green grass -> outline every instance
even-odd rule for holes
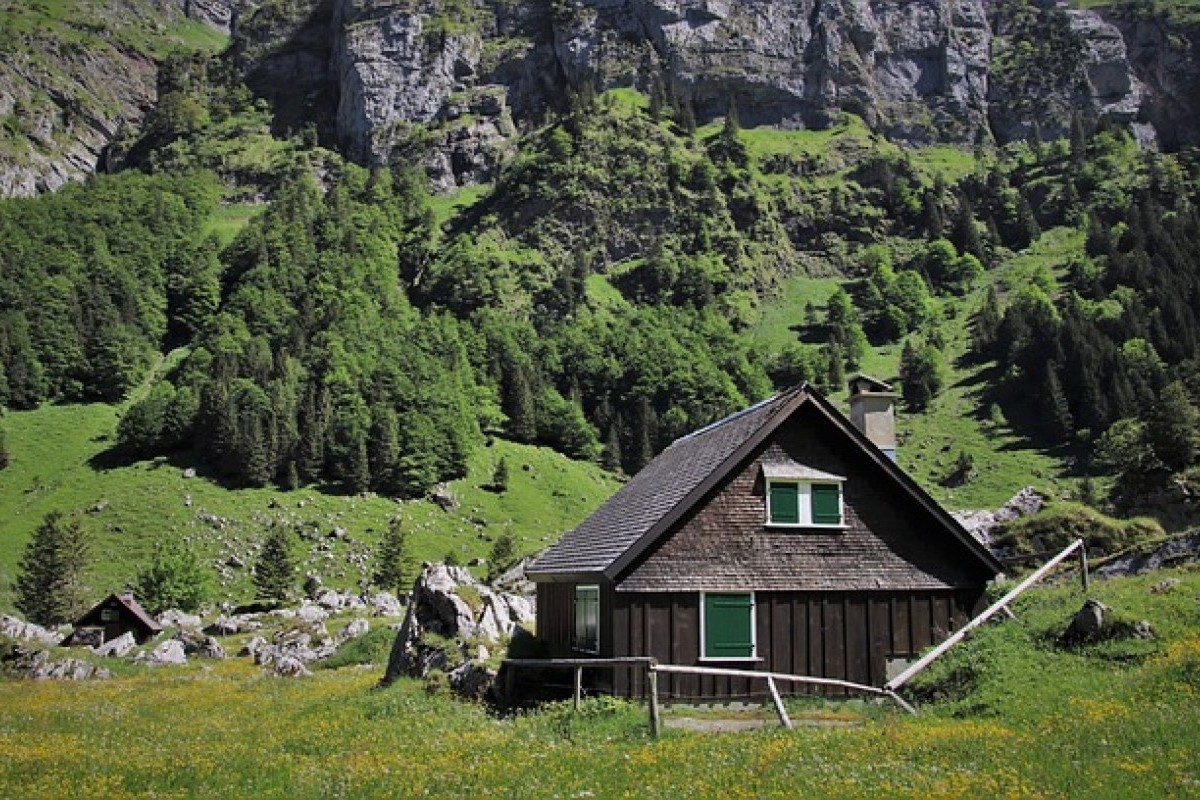
[[[222,246],[229,245],[253,217],[264,209],[263,204],[251,203],[231,203],[220,205],[207,223],[205,234],[215,234]]]
[[[659,741],[649,739],[643,708],[603,698],[589,699],[580,714],[561,704],[511,718],[492,717],[478,706],[427,694],[421,682],[403,679],[384,691],[374,688],[383,668],[323,670],[302,681],[269,678],[245,659],[176,669],[132,670],[123,677],[81,684],[0,681],[0,795],[15,797],[436,797],[763,798],[1190,797],[1200,795],[1200,610],[1200,573],[1171,572],[1183,582],[1170,594],[1148,592],[1162,574],[1094,584],[1092,594],[1133,619],[1149,618],[1160,638],[1139,648],[1113,642],[1070,651],[1052,642],[1083,600],[1075,583],[1036,589],[1016,603],[1017,620],[986,626],[931,671],[920,691],[944,690],[944,700],[922,703],[919,717],[851,702],[833,715],[862,724],[851,727],[769,727],[747,732],[719,734],[667,729]]]
[[[314,486],[288,492],[272,488],[230,490],[204,477],[184,478],[183,469],[194,464],[187,456],[123,464],[107,464],[103,455],[113,444],[119,409],[99,404],[82,406],[47,406],[34,411],[8,413],[3,417],[12,463],[0,476],[0,610],[12,607],[11,589],[23,548],[48,511],[57,510],[80,515],[94,542],[95,566],[89,585],[97,599],[131,580],[158,540],[190,541],[206,559],[224,560],[232,551],[251,564],[254,549],[272,524],[285,523],[312,532],[310,538],[297,541],[308,567],[334,586],[357,587],[362,576],[346,559],[367,552],[377,544],[392,517],[401,516],[410,532],[411,547],[417,560],[440,560],[451,553],[463,563],[489,554],[494,538],[511,531],[520,555],[537,552],[577,523],[617,488],[617,480],[593,465],[573,462],[549,450],[499,440],[473,454],[467,477],[450,485],[460,504],[449,512],[428,501],[398,502],[379,496],[347,497],[324,493]],[[233,599],[248,599],[252,591],[247,570],[242,568],[220,593]],[[508,490],[499,494],[484,490],[502,456],[510,467]],[[345,530],[350,540],[326,538],[337,527]],[[331,547],[326,559],[321,547]]]
[[[436,225],[442,225],[486,197],[492,188],[492,184],[477,184],[460,188],[447,194],[436,195],[431,198],[431,205]]]

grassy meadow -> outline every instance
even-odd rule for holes
[[[496,537],[510,531],[522,556],[538,551],[585,516],[617,488],[617,480],[597,466],[574,462],[550,450],[497,440],[473,455],[467,477],[449,484],[459,504],[448,511],[428,500],[402,502],[374,495],[342,496],[309,486],[290,492],[276,488],[230,490],[202,474],[188,479],[184,470],[195,465],[188,454],[129,463],[111,454],[120,408],[96,403],[88,406],[48,405],[34,411],[5,413],[4,422],[12,463],[0,475],[0,608],[11,608],[11,590],[21,554],[37,526],[52,509],[79,516],[92,539],[95,567],[88,583],[97,600],[132,579],[160,540],[183,541],[217,563],[236,555],[249,565],[271,525],[286,524],[310,537],[297,540],[304,570],[318,572],[328,585],[356,588],[363,577],[350,558],[370,552],[393,518],[403,519],[416,560],[443,560],[451,553],[461,564],[488,555]],[[219,599],[248,600],[253,592],[247,570],[239,570],[221,586]],[[487,490],[501,457],[510,468],[507,491]],[[329,537],[338,528],[345,535]]]
[[[421,682],[408,680],[377,690],[382,665],[325,670],[298,681],[270,677],[244,659],[172,669],[124,670],[118,678],[81,684],[0,681],[0,797],[572,797],[721,798],[786,797],[1038,797],[1200,797],[1200,572],[1192,570],[1093,583],[1091,594],[1131,619],[1149,618],[1159,637],[1154,641],[1116,641],[1068,650],[1054,641],[1083,600],[1076,582],[1036,589],[1016,603],[1017,619],[988,626],[953,652],[910,692],[921,708],[918,717],[856,700],[832,705],[796,701],[797,717],[841,723],[801,725],[789,733],[775,725],[736,733],[701,733],[669,727],[658,741],[650,740],[642,707],[604,698],[590,698],[580,714],[561,704],[513,717],[495,717],[480,706],[429,694]],[[1149,590],[1166,576],[1181,581],[1167,593]],[[667,725],[693,710],[669,709]],[[709,719],[733,712],[705,711]]]

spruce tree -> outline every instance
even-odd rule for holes
[[[376,556],[376,569],[373,579],[375,584],[381,588],[399,595],[407,592],[410,582],[414,579],[415,565],[408,542],[408,535],[399,518],[394,518],[390,523]]]
[[[269,603],[280,604],[287,600],[295,584],[297,566],[291,550],[290,537],[286,528],[273,527],[267,537],[255,566],[254,583],[256,587],[256,597]]]
[[[498,492],[502,492],[506,491],[508,487],[509,473],[508,463],[505,457],[501,457],[498,462],[494,470],[491,480],[490,486],[493,491]]]
[[[489,568],[488,577],[489,581],[494,580],[515,563],[517,553],[515,539],[511,533],[506,531],[494,543],[489,556]]]
[[[1146,420],[1145,430],[1148,442],[1158,460],[1170,471],[1177,472],[1186,469],[1195,459],[1198,447],[1198,431],[1200,427],[1200,413],[1192,403],[1185,385],[1179,380],[1167,385],[1160,394],[1159,399]]]
[[[17,598],[15,604],[29,621],[48,626],[69,622],[85,609],[86,591],[84,584],[84,574],[89,562],[90,550],[88,538],[78,518],[66,518],[61,512],[53,511],[47,514],[26,548],[20,563],[16,586]]]

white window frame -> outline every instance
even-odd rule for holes
[[[764,660],[758,656],[757,625],[757,599],[756,592],[752,591],[722,590],[724,591],[700,591],[699,596],[699,611],[700,625],[699,634],[700,661],[717,662],[760,662]],[[739,657],[709,657],[706,652],[706,598],[708,594],[749,594],[751,599],[750,607],[751,655]]]
[[[816,528],[834,530],[843,530],[847,529],[845,509],[845,480],[804,480],[773,478],[766,478],[764,497],[765,501],[764,518],[765,525],[778,528]],[[812,489],[813,485],[834,485],[838,487],[839,510],[839,523],[817,523],[812,521]],[[795,523],[774,521],[771,517],[771,490],[773,486],[796,486],[799,521]]]
[[[600,588],[598,584],[581,584],[575,586],[573,598],[573,623],[572,648],[577,651],[596,654],[600,654],[601,640]],[[594,596],[595,622],[595,631],[594,648],[581,646],[580,631],[580,608],[579,599],[581,594]]]

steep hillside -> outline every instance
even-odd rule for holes
[[[115,140],[135,132],[156,101],[157,61],[174,49],[214,52],[224,46],[224,36],[211,26],[212,18],[200,12],[215,3],[186,3],[181,0],[114,0],[110,2],[5,0],[0,3],[0,196],[27,196],[47,191],[106,168],[107,149]],[[193,11],[205,21],[190,18]]]

